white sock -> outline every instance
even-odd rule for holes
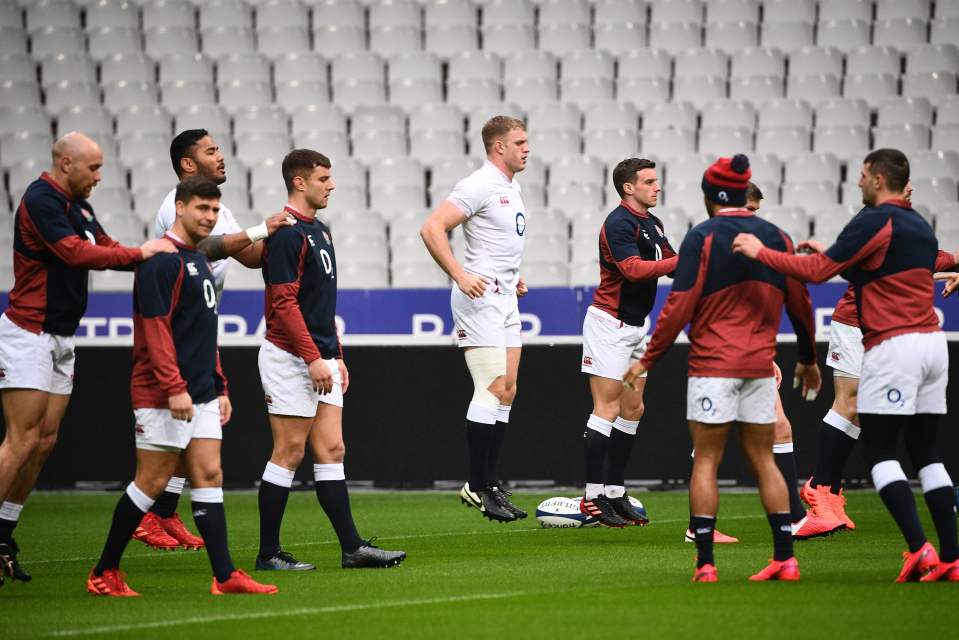
[[[598,416],[591,414],[589,417],[586,425],[588,429],[591,429],[607,437],[610,437],[613,426],[613,423]]]
[[[18,522],[21,513],[24,505],[14,503],[9,501],[4,501],[0,507],[0,519],[1,519],[13,522]]]
[[[128,484],[125,492],[136,506],[144,513],[148,512],[156,500],[151,498],[144,493],[136,486],[134,482]]]
[[[773,454],[782,453],[794,453],[794,446],[793,442],[788,442],[786,443],[774,443],[773,448]]]
[[[921,468],[918,473],[923,492],[926,493],[942,487],[952,487],[953,485],[950,476],[942,463],[934,463]]]
[[[315,482],[326,481],[330,481],[345,480],[345,471],[343,462],[333,464],[313,464]]]
[[[617,485],[605,485],[605,495],[610,498],[618,498],[624,496],[626,491],[625,486]]]
[[[586,500],[590,500],[594,499],[603,494],[604,490],[604,485],[596,483],[586,483],[585,496]]]
[[[185,483],[185,478],[175,476],[170,478],[165,489],[166,492],[173,493],[179,495],[181,495],[183,491]]]
[[[858,440],[861,433],[861,429],[835,411],[830,408],[823,420],[823,422],[841,431],[854,440]]]
[[[886,460],[878,463],[872,467],[871,474],[876,491],[879,492],[888,485],[898,481],[908,482],[907,478],[900,464],[897,460]]]
[[[511,405],[504,405],[500,404],[498,410],[497,422],[509,423],[509,418],[511,409]]]
[[[617,417],[613,423],[613,428],[614,428],[628,435],[636,435],[638,428],[639,420],[632,421],[630,420],[626,420],[621,417]]]
[[[293,479],[295,474],[295,470],[290,470],[268,461],[263,474],[262,480],[278,486],[288,488],[292,487]]]
[[[221,487],[206,487],[202,488],[191,488],[191,498],[193,502],[212,503],[223,503],[223,491]]]

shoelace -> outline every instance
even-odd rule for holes
[[[291,553],[285,551],[281,551],[275,556],[278,558],[286,562],[293,564],[297,564],[298,562],[292,555]]]
[[[379,547],[374,544],[374,543],[377,538],[377,536],[372,536],[370,539],[362,541],[364,542],[364,546],[367,546],[378,549]]]

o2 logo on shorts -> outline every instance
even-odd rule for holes
[[[713,413],[713,404],[712,400],[708,397],[704,397],[700,399],[701,408],[704,412],[709,413]]]
[[[890,388],[887,392],[886,396],[888,401],[892,404],[897,405],[901,407],[904,403],[902,401],[902,395],[901,391],[895,388]]]
[[[523,236],[525,232],[526,228],[526,220],[524,215],[522,212],[518,212],[515,217],[516,232],[519,236]]]

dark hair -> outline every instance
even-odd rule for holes
[[[864,165],[869,165],[871,174],[882,175],[886,181],[887,189],[894,192],[900,192],[904,190],[910,179],[910,168],[908,159],[905,154],[897,149],[884,148],[871,151],[863,161]]]
[[[176,188],[175,201],[180,201],[187,205],[193,198],[212,199],[221,199],[221,192],[218,186],[212,181],[207,178],[197,176],[193,176],[179,182]]]
[[[525,125],[523,121],[517,118],[509,116],[499,115],[488,120],[483,126],[481,134],[482,139],[486,152],[488,153],[496,139],[506,134],[513,129],[521,129],[525,131]]]
[[[623,160],[617,164],[612,173],[612,181],[617,192],[622,199],[625,195],[623,185],[628,182],[631,183],[635,180],[636,173],[644,169],[651,169],[656,167],[656,162],[643,158],[629,158]]]
[[[762,200],[764,196],[760,188],[754,183],[750,181],[747,186],[747,200],[751,200],[758,201]]]
[[[209,135],[208,131],[204,129],[189,129],[180,133],[172,140],[170,148],[170,154],[172,165],[177,176],[181,177],[180,159],[193,157],[193,149],[197,144],[200,139]]]
[[[324,155],[316,151],[308,149],[294,149],[287,154],[283,160],[282,165],[282,174],[289,195],[293,192],[293,181],[294,177],[299,176],[304,178],[308,177],[317,166],[331,168],[331,161]]]

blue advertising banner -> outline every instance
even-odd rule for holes
[[[449,289],[381,289],[377,290],[343,290],[338,293],[337,321],[345,344],[451,344],[453,328],[449,303]],[[583,316],[592,299],[592,287],[533,289],[519,301],[525,340],[529,344],[580,342]],[[132,338],[132,294],[125,292],[90,293],[88,309],[77,334],[80,341],[104,344],[129,344]],[[263,315],[263,292],[255,290],[227,290],[223,294],[219,309],[222,345],[258,344],[265,331]],[[829,282],[809,287],[815,312],[817,335],[824,340],[828,338],[828,325],[833,308],[847,286],[845,282]],[[937,284],[936,307],[944,329],[959,338],[959,303],[956,298],[943,299],[939,295],[942,286]],[[662,283],[654,310],[648,321],[652,329],[671,286]],[[784,313],[779,335],[782,340],[791,340],[791,326]],[[0,308],[6,308],[7,295],[0,292]]]

